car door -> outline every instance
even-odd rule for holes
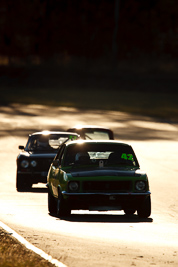
[[[62,145],[57,154],[55,158],[51,167],[51,186],[53,194],[56,197],[58,197],[58,191],[59,181],[59,177],[61,169],[61,159],[63,155],[63,153],[65,149],[65,145],[66,144]]]

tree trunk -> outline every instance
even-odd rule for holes
[[[120,0],[115,0],[114,18],[115,22],[115,26],[113,34],[112,49],[112,65],[115,70],[117,66],[117,61],[118,49],[117,40],[118,28],[119,12],[119,4]]]

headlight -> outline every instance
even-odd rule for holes
[[[79,186],[78,182],[73,182],[75,181],[69,183],[69,189],[71,192],[75,192],[78,191],[79,187]]]
[[[29,164],[30,163],[26,160],[23,160],[21,163],[21,167],[26,168],[28,168]]]
[[[36,167],[37,165],[37,163],[34,159],[32,162],[31,160],[31,165],[32,167]]]
[[[136,190],[141,191],[143,191],[146,187],[146,182],[144,181],[137,181],[135,185],[136,189]]]

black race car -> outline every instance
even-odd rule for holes
[[[16,160],[17,164],[16,187],[17,191],[29,190],[33,184],[42,183],[47,183],[47,175],[49,167],[55,156],[57,152],[60,145],[65,142],[69,140],[77,140],[80,136],[76,133],[64,132],[50,131],[44,131],[40,132],[37,132],[29,135],[29,137],[26,146],[18,146],[22,150],[18,156]]]

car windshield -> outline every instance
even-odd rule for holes
[[[82,139],[89,140],[107,140],[114,139],[112,131],[108,129],[98,128],[94,128],[90,127],[92,128],[72,128],[67,130],[70,132],[74,132],[79,134]]]
[[[94,140],[92,139],[99,140],[108,140],[110,139],[109,134],[107,131],[97,130],[85,130],[84,133],[84,139],[89,140]]]
[[[108,140],[110,139],[109,136],[108,132],[102,131],[85,131],[84,135],[86,140],[93,140],[91,139],[100,140]]]
[[[105,167],[116,166],[114,167],[121,166],[129,166],[138,167],[139,165],[137,159],[133,150],[131,146],[126,145],[122,144],[106,144],[100,143],[96,144],[91,144],[87,143],[89,144],[77,144],[69,146],[68,147],[63,159],[63,166],[71,166],[76,167],[81,166],[79,167],[86,166]]]
[[[74,139],[78,138],[76,136],[60,134],[50,134],[46,135],[42,134],[37,134],[39,135],[34,135],[30,136],[25,149],[27,151],[45,151],[52,152],[57,150],[62,143],[70,139],[76,140]]]

